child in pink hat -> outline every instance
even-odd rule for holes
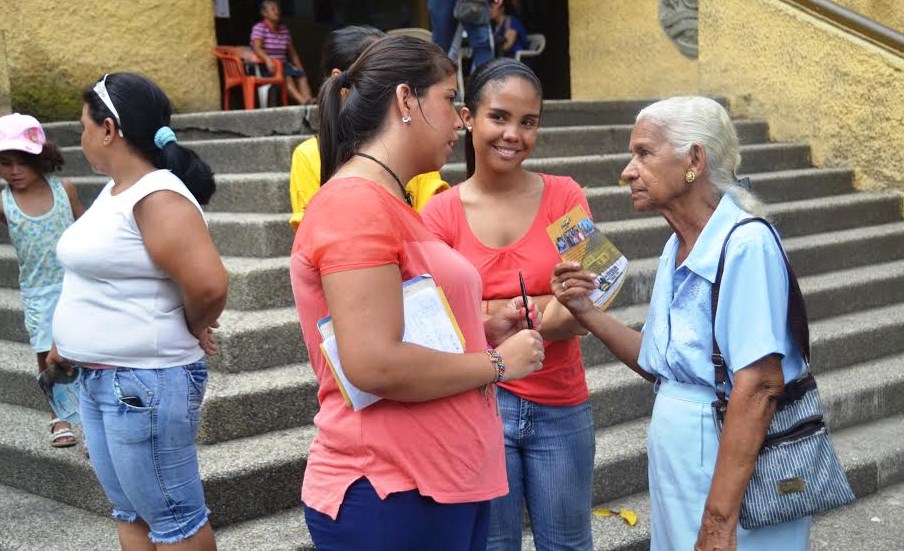
[[[51,325],[54,311],[62,286],[63,270],[57,261],[55,251],[57,242],[63,231],[83,213],[84,209],[71,182],[49,174],[62,168],[63,158],[58,147],[47,141],[43,128],[33,116],[19,114],[12,114],[0,117],[0,175],[6,184],[0,193],[0,221],[8,227],[11,242],[16,252],[19,268],[19,284],[26,326],[32,348],[37,354],[38,372],[44,372],[47,367],[46,358],[53,345]],[[71,447],[77,442],[69,424],[52,413],[50,445],[54,447]]]

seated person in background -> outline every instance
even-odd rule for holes
[[[529,48],[529,42],[526,28],[514,13],[514,7],[511,0],[490,0],[490,15],[497,56],[514,57],[516,52]]]
[[[277,59],[284,63],[284,71],[288,94],[297,104],[308,104],[313,102],[314,98],[305,72],[287,27],[280,22],[281,14],[279,5],[276,0],[263,0],[260,10],[263,20],[253,26],[251,34],[251,46],[255,54],[260,57],[263,61],[269,74],[275,74],[276,66],[273,60]]]
[[[296,229],[301,221],[306,207],[321,185],[320,177],[321,169],[317,137],[312,137],[298,145],[293,153],[290,174],[290,196],[292,207],[291,225]],[[370,26],[349,26],[330,33],[324,42],[322,58],[322,69],[326,78],[337,75],[349,68],[365,49],[386,34]],[[432,196],[450,188],[442,179],[438,171],[416,175],[406,184],[406,190],[411,194],[414,208],[420,212]]]

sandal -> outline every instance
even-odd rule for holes
[[[71,447],[77,444],[77,442],[74,434],[70,428],[65,428],[54,431],[54,427],[58,424],[62,423],[66,423],[66,421],[60,418],[55,418],[50,421],[50,429],[51,433],[50,442],[51,446],[57,448],[64,448]],[[72,440],[65,440],[69,438]]]

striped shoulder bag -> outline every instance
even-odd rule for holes
[[[724,242],[712,291],[713,355],[717,399],[712,406],[717,433],[721,436],[724,418],[728,403],[726,398],[727,368],[715,337],[715,320],[728,240],[736,228],[751,222],[760,222],[768,227],[783,253],[789,280],[789,307],[788,316],[792,334],[807,364],[807,371],[802,377],[786,385],[760,451],[741,506],[740,523],[743,528],[752,529],[785,522],[812,515],[851,503],[855,498],[831,440],[825,423],[817,386],[809,367],[810,353],[808,322],[803,297],[797,279],[774,228],[763,218],[747,218],[739,222],[731,229]]]

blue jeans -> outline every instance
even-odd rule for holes
[[[507,474],[510,490],[508,495],[492,501],[488,551],[517,551],[521,549],[523,506],[527,506],[537,551],[592,551],[591,510],[595,441],[592,413],[589,401],[576,406],[566,407],[545,406],[523,399],[502,388],[497,388],[497,398],[502,417],[505,441]]]
[[[208,378],[204,359],[189,365],[159,369],[82,369],[80,407],[86,443],[93,469],[113,507],[113,519],[126,522],[144,521],[150,528],[150,540],[154,543],[173,544],[193,536],[207,521],[209,511],[205,504],[195,444],[201,403]]]
[[[452,45],[459,22],[454,17],[453,13],[455,0],[428,0],[428,8],[433,40],[444,52],[448,53]],[[472,70],[493,58],[491,30],[489,25],[478,25],[462,24],[468,36],[468,41],[472,49]]]
[[[384,501],[379,497],[369,481],[362,477],[353,483],[346,492],[336,521],[332,520],[329,516],[303,505],[307,526],[318,551],[485,551],[486,547],[490,505],[488,501],[456,504],[441,504],[419,494],[417,490],[389,494]]]

